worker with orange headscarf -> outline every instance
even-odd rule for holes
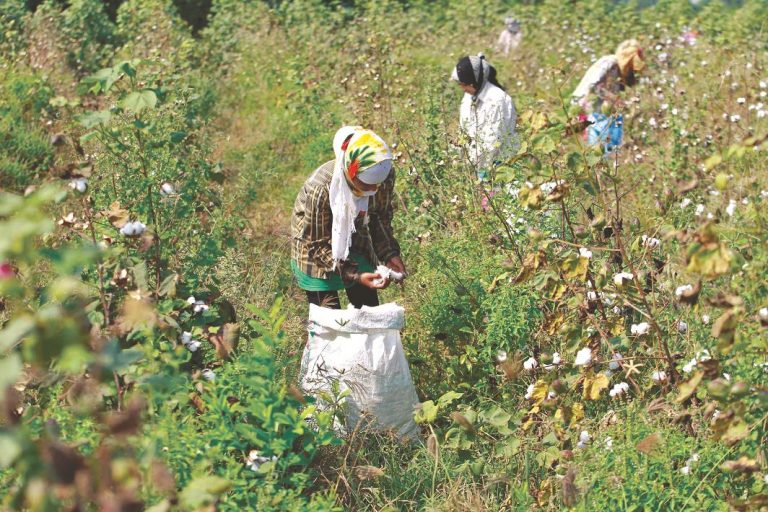
[[[632,39],[621,43],[613,55],[603,56],[590,67],[572,94],[572,103],[580,106],[583,110],[578,119],[592,125],[588,130],[591,145],[599,141],[605,143],[607,151],[617,147],[621,141],[621,116],[608,117],[614,108],[623,106],[620,96],[621,91],[636,84],[638,75],[644,68],[645,64],[641,47],[636,40]]]

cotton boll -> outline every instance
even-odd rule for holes
[[[170,183],[165,182],[161,185],[160,190],[161,194],[166,196],[175,194],[175,191],[173,187]]]
[[[586,443],[588,443],[591,439],[591,437],[587,430],[582,430],[579,436],[579,442]]]
[[[81,193],[85,192],[87,188],[88,180],[82,177],[74,179],[69,183],[69,187]]]
[[[583,257],[587,259],[591,259],[593,255],[591,251],[586,248],[583,247],[579,249],[579,253],[581,257]]]
[[[614,275],[613,280],[614,284],[619,287],[623,286],[625,283],[625,281],[629,281],[633,279],[634,275],[628,272],[621,272]]]
[[[598,296],[596,292],[592,291],[588,291],[586,295],[588,301],[593,301],[597,300]]]
[[[651,377],[653,382],[658,383],[666,382],[667,378],[666,372],[662,371],[654,371]]]
[[[180,339],[183,345],[185,345],[189,344],[192,340],[192,334],[189,332],[184,331],[186,332],[183,332]]]
[[[684,321],[680,320],[677,324],[677,329],[680,334],[684,334],[687,333],[688,329],[688,324]]]
[[[136,232],[136,230],[133,222],[128,222],[120,229],[120,233],[127,237],[135,236]]]
[[[193,308],[193,312],[195,313],[199,313],[204,312],[209,310],[209,306],[203,302],[202,301],[198,301],[194,304]]]
[[[680,471],[683,475],[689,475],[690,473],[690,467],[686,465],[681,468]]]
[[[534,359],[536,358],[531,357],[523,363],[523,365],[524,369],[528,371],[532,371],[536,369],[538,365],[538,362]]]
[[[690,292],[693,290],[693,286],[689,284],[685,284],[685,285],[678,286],[675,291],[675,296],[679,298],[680,297],[685,293]]]
[[[768,320],[768,307],[764,307],[759,310],[758,315],[761,320]]]
[[[204,369],[202,372],[203,379],[204,378],[209,381],[214,381],[216,376],[214,371],[210,369]]]
[[[680,207],[682,209],[684,209],[692,203],[692,200],[688,198],[684,198],[681,202]]]
[[[197,340],[193,340],[188,344],[186,345],[188,349],[192,352],[196,352],[201,346],[201,342]]]
[[[505,363],[503,362],[507,361],[508,356],[507,352],[503,350],[499,350],[496,357],[498,362],[501,363]]]
[[[726,208],[726,212],[730,218],[734,215],[737,206],[737,202],[734,200],[730,200],[728,205]]]
[[[606,450],[611,450],[612,448],[613,443],[613,439],[610,437],[606,437],[604,441],[604,443]]]
[[[577,353],[574,364],[577,366],[584,366],[590,364],[592,360],[592,356],[591,349],[587,347],[580,350]]]
[[[703,204],[699,204],[696,206],[695,213],[694,211],[695,216],[700,216],[704,213],[705,207]]]
[[[135,235],[138,236],[142,235],[146,230],[146,225],[144,224],[140,221],[135,221],[134,224]]]
[[[642,239],[643,246],[649,248],[653,249],[658,248],[661,242],[659,239],[645,235],[642,235],[641,239]]]
[[[530,400],[532,397],[534,389],[534,384],[530,384],[527,388],[526,393],[524,397],[526,400]]]
[[[703,314],[701,318],[702,321],[705,325],[710,323],[710,316],[706,314]]]
[[[613,371],[617,370],[621,367],[620,362],[623,358],[621,354],[617,352],[615,353],[614,353],[612,357],[612,361],[609,362],[609,369]]]
[[[189,296],[187,300],[187,303],[191,305],[196,303],[197,301],[195,297],[193,296]]]
[[[554,391],[549,391],[547,395],[547,399],[551,400],[557,397],[557,393]]]
[[[642,322],[638,324],[631,324],[631,334],[638,336],[648,334],[650,327],[649,323],[645,322]]]

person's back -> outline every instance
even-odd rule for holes
[[[516,135],[515,131],[517,114],[512,98],[500,87],[488,82],[476,96],[465,94],[462,100],[460,115],[461,127],[470,139],[470,143],[468,147],[468,156],[471,162],[480,168],[489,167],[494,161],[503,160],[512,154],[516,148]]]
[[[592,64],[572,94],[572,102],[581,106],[587,114],[601,111],[603,100],[603,96],[602,91],[604,90],[614,93],[618,92],[620,88],[620,81],[619,83],[620,72],[617,59],[615,55],[607,55],[602,57]]]

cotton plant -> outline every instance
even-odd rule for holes
[[[196,352],[202,345],[200,341],[193,339],[191,332],[184,331],[180,338],[182,345],[186,347],[190,352]]]
[[[142,235],[146,231],[147,227],[145,224],[140,221],[130,221],[126,222],[120,230],[120,233],[127,237],[138,237]]]
[[[193,295],[187,298],[187,303],[193,307],[193,311],[195,314],[207,311],[209,310],[209,306],[205,302],[201,300],[197,300]]]

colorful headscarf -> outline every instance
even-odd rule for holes
[[[337,262],[348,258],[352,235],[355,230],[354,222],[360,211],[367,211],[369,199],[375,192],[365,192],[356,197],[352,189],[355,177],[369,185],[377,185],[385,181],[389,175],[392,165],[392,154],[386,142],[373,132],[358,126],[345,126],[338,130],[334,138],[333,146],[336,159],[329,194],[333,220],[332,227],[332,253],[335,269]]]
[[[623,76],[627,76],[630,71],[641,72],[645,65],[643,58],[643,51],[638,41],[634,39],[630,39],[619,44],[616,51],[616,56],[620,70]]]

